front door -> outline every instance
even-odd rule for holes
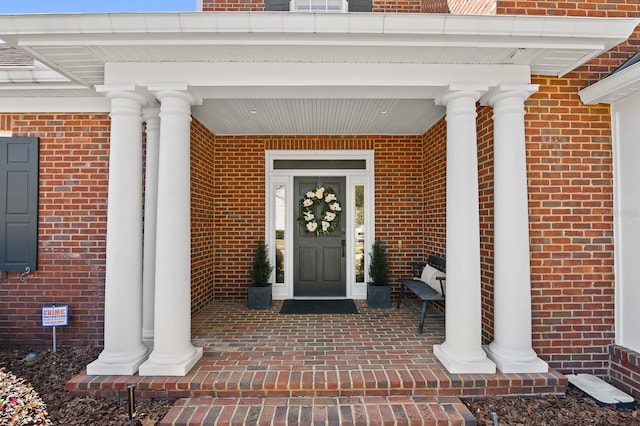
[[[346,223],[345,182],[345,177],[295,177],[294,182],[296,199],[294,205],[294,217],[299,219],[294,231],[294,297],[346,297],[345,227]],[[328,229],[323,233],[322,228],[323,212],[331,212],[331,204],[336,202],[339,204],[340,210],[335,210],[335,219],[328,222]],[[320,190],[323,201],[316,197],[309,197],[308,193]],[[326,194],[335,194],[335,201],[327,201]],[[302,202],[307,199],[308,208],[304,208]],[[305,210],[309,219],[305,220]],[[333,195],[328,200],[334,200]],[[337,220],[336,224],[330,223]]]

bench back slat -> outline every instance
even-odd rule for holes
[[[427,261],[428,264],[433,267],[444,273],[446,273],[446,258],[441,257],[433,255],[429,255]]]

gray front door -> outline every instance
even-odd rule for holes
[[[320,188],[330,189],[334,192],[342,210],[338,216],[339,221],[337,227],[331,232],[320,235],[306,230],[304,224],[297,224],[294,236],[294,297],[346,297],[345,228],[346,223],[345,182],[345,177],[295,177],[294,182],[296,190],[296,199],[294,205],[294,217],[298,218],[301,214],[300,201],[304,199],[307,192]],[[316,218],[320,217],[324,204],[319,203],[314,207]]]

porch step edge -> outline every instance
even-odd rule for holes
[[[225,398],[207,397],[187,398],[178,400],[158,425],[163,426],[234,425],[252,425],[325,424],[377,424],[452,425],[477,426],[477,420],[459,398],[448,396],[443,397],[381,396],[360,396],[358,397],[307,397]]]

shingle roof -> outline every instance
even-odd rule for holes
[[[0,67],[20,67],[33,66],[34,62],[33,58],[30,57],[21,51],[17,49],[12,46],[5,44],[0,44]]]

